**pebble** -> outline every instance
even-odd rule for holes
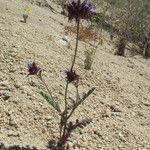
[[[72,149],[74,145],[73,143],[69,141],[67,144],[70,150],[71,149]]]
[[[44,119],[48,120],[46,121],[50,121],[54,118],[52,116],[48,116]]]
[[[103,111],[102,114],[102,118],[106,118],[111,116],[111,111],[108,109],[107,109]]]
[[[144,105],[148,107],[150,107],[150,102],[148,100],[147,102],[143,102],[143,106]]]
[[[0,96],[1,96],[5,99],[9,99],[11,95],[11,92],[8,90],[1,90],[0,92]]]
[[[60,45],[63,46],[61,45],[65,46],[69,45],[71,39],[70,38],[66,36],[62,37],[58,36],[55,36],[55,42]]]
[[[9,121],[9,125],[13,127],[18,128],[18,125],[15,119],[10,119]]]
[[[115,106],[111,105],[110,107],[111,111],[116,112],[122,112],[122,110],[118,107],[120,106]]]
[[[9,130],[7,135],[9,136],[18,137],[20,136],[18,131]]]
[[[21,88],[22,84],[18,81],[17,80],[14,84],[15,87],[17,88]]]
[[[121,117],[121,114],[114,112],[113,113],[112,111],[111,116],[116,116]]]
[[[17,71],[15,70],[17,70],[15,66],[11,66],[9,69],[9,72],[13,73]]]
[[[8,81],[3,81],[1,82],[0,83],[0,96],[4,99],[6,99],[10,98],[11,94],[11,87]]]
[[[11,88],[11,87],[8,81],[3,81],[1,82],[0,83],[0,90],[10,90]]]
[[[27,86],[21,86],[20,89],[22,92],[23,93],[27,94],[28,96],[32,96],[33,95],[33,91]]]

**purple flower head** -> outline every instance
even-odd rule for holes
[[[67,70],[66,72],[65,70],[66,75],[66,79],[70,82],[76,81],[79,80],[79,75],[77,75],[75,71],[71,70]]]
[[[64,5],[64,9],[66,10],[68,18],[69,18],[69,20],[75,19],[77,22],[77,19],[87,19],[93,14],[94,10],[93,6],[85,0],[81,3],[81,1],[79,0],[74,0],[70,3],[68,3]]]
[[[39,73],[40,68],[36,66],[38,65],[35,64],[35,62],[28,64],[28,69],[29,75],[37,75],[38,71]]]
[[[90,17],[94,12],[94,10],[93,6],[89,3],[87,2],[89,1],[85,0],[84,1],[81,5],[81,9],[80,12],[81,10],[80,17],[82,19],[86,19]]]

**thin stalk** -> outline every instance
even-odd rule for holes
[[[80,18],[77,18],[77,28],[76,41],[75,51],[74,56],[72,63],[71,70],[73,70],[73,69],[75,62],[77,54],[78,47],[79,35],[80,22]]]
[[[68,88],[69,82],[67,80],[65,91],[65,110],[67,110],[67,98]]]
[[[70,113],[67,118],[67,120],[70,118],[74,111],[75,111],[76,107],[74,107]]]
[[[64,114],[60,117],[64,117],[60,119],[62,120],[60,121],[63,121],[63,124],[60,129],[61,130],[60,133],[60,140],[62,139],[63,140],[64,136],[65,137],[67,125],[67,122],[69,118],[67,116],[67,104],[68,106],[67,102],[67,98],[68,88],[69,82],[67,81],[65,92],[65,107]],[[72,71],[75,64],[76,59],[77,55],[78,46],[79,36],[80,20],[79,16],[76,20],[77,22],[77,27],[76,42],[75,46],[74,57],[72,63],[70,71],[71,70]],[[64,143],[61,143],[61,145],[62,147]],[[80,0],[78,1],[79,3],[80,5]],[[62,130],[63,128],[63,132],[62,134]],[[71,114],[72,116],[73,111]],[[64,142],[62,141],[60,141],[60,142]]]
[[[63,118],[62,119],[65,119],[63,120],[64,121],[63,136],[65,135],[65,132],[66,132],[66,125],[67,125],[67,93],[68,93],[68,85],[69,85],[69,82],[67,81],[66,88],[65,88],[65,110],[64,110],[64,115],[62,116]],[[62,129],[61,129],[62,130]],[[62,132],[62,131],[61,131]]]
[[[70,118],[77,107],[75,106],[74,106],[71,111],[67,118],[67,120]],[[76,102],[78,100],[79,92],[78,85],[76,88]]]
[[[60,138],[61,140],[62,130],[62,125],[60,123]]]

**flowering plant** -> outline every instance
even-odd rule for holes
[[[80,19],[87,19],[92,14],[93,10],[93,9],[92,5],[87,2],[86,0],[82,3],[78,0],[74,0],[70,3],[64,5],[65,8],[67,12],[69,19],[70,20],[74,19],[76,20],[77,28],[76,43],[75,48],[73,61],[72,61],[70,69],[65,71],[66,77],[66,85],[64,97],[64,103],[65,107],[63,111],[58,102],[53,97],[47,85],[43,79],[42,74],[42,69],[37,66],[35,62],[28,64],[28,67],[29,75],[36,75],[42,82],[45,86],[47,90],[47,93],[41,92],[41,94],[49,103],[58,113],[60,117],[60,125],[59,123],[60,131],[60,136],[58,141],[56,145],[56,142],[51,149],[60,150],[64,150],[66,147],[66,143],[72,132],[74,130],[79,127],[80,128],[84,127],[85,126],[91,122],[91,119],[87,118],[82,120],[77,119],[74,123],[72,121],[68,121],[80,104],[82,104],[85,100],[95,89],[94,87],[90,89],[87,92],[80,95],[79,88],[80,77],[76,72],[74,69],[77,53],[78,48],[79,32]],[[72,98],[71,105],[68,102],[68,89],[70,84],[73,84],[76,90],[76,97]]]
[[[27,5],[27,7],[25,9],[25,13],[23,15],[23,20],[24,18],[23,22],[26,23],[29,15],[29,13],[33,12],[32,11],[32,5],[31,4]]]
[[[26,12],[29,13],[33,12],[32,11],[32,5],[30,3],[26,8]]]

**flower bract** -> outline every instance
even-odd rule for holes
[[[40,68],[36,66],[38,65],[35,64],[35,62],[28,64],[28,69],[29,75],[37,75],[38,71],[39,73]]]
[[[71,70],[68,70],[64,73],[66,73],[66,79],[70,82],[76,81],[79,80],[79,75],[77,75],[75,71]]]

